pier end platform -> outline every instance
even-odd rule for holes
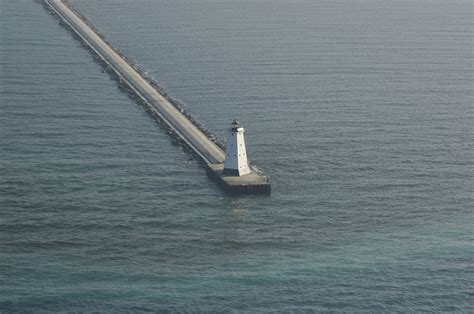
[[[221,186],[228,192],[235,194],[271,194],[271,185],[269,180],[267,176],[261,173],[254,168],[251,167],[251,173],[241,176],[230,176],[224,175],[224,164],[207,164],[207,169],[208,175],[220,183]]]

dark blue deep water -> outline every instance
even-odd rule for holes
[[[415,0],[210,0],[70,0],[115,46],[135,61],[214,134],[223,137],[230,121],[237,116],[247,129],[248,149],[253,161],[272,177],[272,196],[227,196],[208,178],[199,162],[181,147],[95,63],[92,55],[39,4],[32,0],[0,0],[0,312],[128,311],[233,312],[293,311],[402,312],[474,311],[473,7],[471,1]]]

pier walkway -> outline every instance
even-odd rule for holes
[[[60,0],[46,0],[46,3],[50,5],[72,28],[89,46],[121,76],[133,90],[147,102],[153,106],[148,109],[154,111],[158,115],[208,164],[222,163],[224,160],[224,152],[198,128],[182,113],[165,98],[114,50],[88,25],[66,5]]]

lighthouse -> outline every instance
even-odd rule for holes
[[[224,175],[233,176],[242,176],[250,173],[250,170],[248,164],[246,149],[244,137],[244,129],[236,119],[231,123],[230,133],[227,138],[226,150],[226,154],[224,164]]]

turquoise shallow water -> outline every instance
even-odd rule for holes
[[[473,149],[472,4],[467,1],[295,1],[271,0],[167,1],[71,1],[112,43],[139,64],[213,133],[222,136],[234,115],[247,127],[248,149],[254,162],[272,176],[273,190],[271,197],[227,196],[208,178],[196,159],[181,148],[140,106],[126,96],[75,39],[35,1],[1,1],[0,70],[0,312],[107,311],[251,311],[444,311],[474,312],[473,226]]]

